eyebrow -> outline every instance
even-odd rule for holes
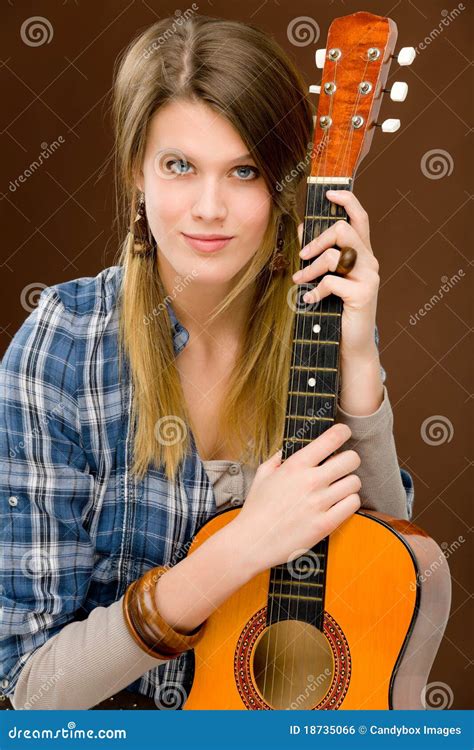
[[[229,164],[246,160],[251,160],[256,162],[255,158],[250,153],[246,153],[239,156],[233,158],[229,160]],[[192,155],[186,154],[184,150],[174,147],[178,151],[185,155],[186,158],[189,158],[190,161],[195,161],[196,159]],[[169,149],[173,151],[173,147]]]

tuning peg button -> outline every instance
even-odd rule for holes
[[[393,101],[401,102],[405,101],[408,91],[408,84],[405,82],[396,81],[398,82],[394,82],[390,90],[390,99]]]
[[[414,47],[403,47],[399,52],[397,58],[399,65],[403,66],[407,66],[412,64],[416,57],[416,51]]]
[[[309,93],[314,94],[320,94],[321,92],[321,86],[319,85],[310,85],[309,88]]]
[[[322,48],[324,49],[317,49],[315,55],[315,59],[316,67],[319,69],[323,69],[324,67],[325,62],[326,58],[326,48]]]
[[[384,121],[381,125],[381,131],[391,133],[396,132],[400,127],[401,123],[399,119],[389,118]]]

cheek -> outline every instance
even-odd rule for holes
[[[241,200],[234,203],[234,209],[238,214],[238,220],[241,226],[244,230],[253,234],[257,233],[263,235],[268,223],[271,211],[271,197],[265,189],[257,188],[253,190],[249,189],[247,193],[243,196]]]

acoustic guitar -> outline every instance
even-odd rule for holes
[[[426,683],[448,619],[451,591],[449,568],[442,550],[423,530],[411,522],[360,509],[333,532],[300,557],[259,574],[227,599],[207,620],[204,635],[194,651],[194,679],[184,710],[203,709],[423,709]],[[348,218],[343,208],[330,203],[325,194],[328,189],[351,189],[356,168],[370,148],[397,38],[397,28],[393,20],[362,12],[336,19],[330,26],[326,50],[317,50],[317,66],[324,66],[307,187],[303,245],[311,241],[335,221]],[[296,301],[291,367],[285,421],[282,461],[324,432],[335,421],[338,395],[342,300],[333,294],[312,305]],[[197,532],[188,554],[237,516],[234,508],[217,515]],[[393,83],[392,99],[404,100],[407,84]],[[414,57],[413,48],[403,48],[397,62],[407,65]],[[399,120],[388,120],[380,127],[387,132],[397,129]],[[297,295],[307,291],[300,286]]]

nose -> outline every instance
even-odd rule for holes
[[[218,178],[210,177],[200,183],[198,190],[199,191],[192,209],[193,218],[204,220],[208,222],[225,220],[227,213],[227,208],[224,200],[221,182]]]

